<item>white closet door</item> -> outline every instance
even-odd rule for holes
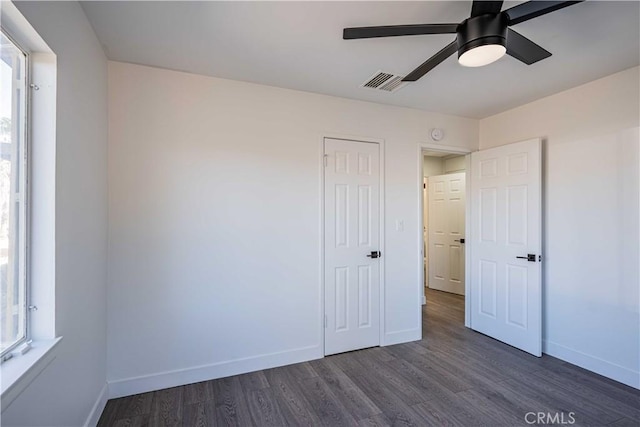
[[[380,330],[379,289],[380,276],[379,237],[380,233],[379,214],[379,144],[331,139],[325,139],[325,154],[326,158],[324,190],[325,210],[325,355],[334,354],[379,345]]]

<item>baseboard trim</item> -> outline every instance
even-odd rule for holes
[[[640,390],[640,372],[629,369],[590,355],[581,352],[547,340],[543,340],[543,351],[544,353],[588,370]]]
[[[315,345],[286,351],[249,357],[188,368],[135,377],[109,381],[109,398],[117,398],[157,390],[225,377],[271,368],[323,358],[323,346]]]
[[[384,343],[380,344],[383,346],[393,345],[398,344],[415,341],[422,339],[422,332],[421,328],[413,328],[415,329],[410,329],[392,332],[388,332],[384,334]]]
[[[97,425],[101,415],[106,405],[108,398],[108,385],[109,384],[105,383],[100,392],[84,424],[84,427],[94,427]]]

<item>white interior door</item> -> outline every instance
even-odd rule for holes
[[[472,232],[469,242],[471,246],[471,325],[473,329],[537,356],[541,356],[541,246],[541,143],[540,138],[472,153],[471,159],[471,202]]]
[[[465,227],[465,173],[456,173],[429,177],[428,206],[428,237],[429,288],[464,295],[465,287],[465,253],[464,249]]]
[[[379,214],[379,144],[332,139],[325,139],[325,177],[324,186],[325,222],[325,355],[380,345],[379,286],[380,279],[379,236],[380,223]]]

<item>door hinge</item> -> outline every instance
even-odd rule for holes
[[[324,166],[327,167],[328,165],[328,155],[326,154],[324,154],[323,158]]]
[[[326,314],[324,316],[324,328],[327,328],[328,324],[328,318]]]

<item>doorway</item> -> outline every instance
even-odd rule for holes
[[[459,314],[462,322],[464,318],[465,282],[465,240],[466,218],[466,155],[441,151],[423,150],[422,155],[422,173],[423,273],[424,303],[431,299],[430,303],[437,302],[441,309],[448,309]]]
[[[467,176],[465,190],[467,197],[465,213],[465,228],[468,234],[465,238],[463,253],[465,257],[464,316],[465,326],[537,356],[541,355],[542,335],[542,254],[542,212],[541,205],[542,183],[542,138],[535,138],[479,151],[465,156]],[[418,151],[419,171],[423,171],[425,151],[434,149],[436,157],[444,157],[441,153],[453,154],[446,147],[421,144]],[[428,252],[432,245],[425,241],[425,228],[419,224],[420,249],[428,260],[433,256]],[[431,283],[427,282],[428,288],[424,288],[424,278],[421,284],[425,290],[422,303],[427,303],[427,309],[423,313],[429,314],[429,294],[436,291],[431,289]],[[424,205],[424,191],[431,186],[420,185],[420,206]],[[432,276],[426,270],[424,260],[420,260],[421,275]],[[429,226],[429,206],[427,202],[427,231]],[[424,212],[421,211],[420,222],[424,221]],[[424,171],[419,179],[424,184]],[[427,262],[430,270],[434,264]]]

